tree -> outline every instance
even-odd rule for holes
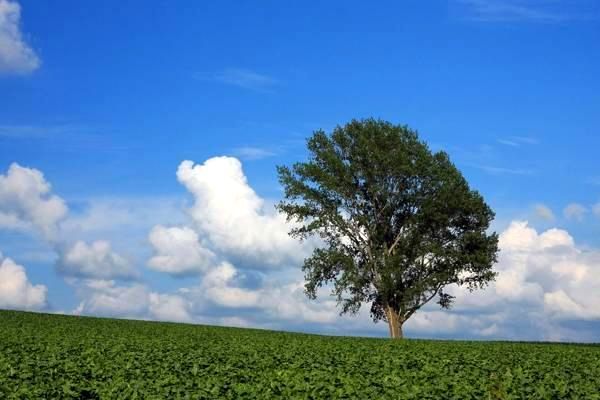
[[[497,233],[486,233],[495,215],[478,192],[471,190],[466,180],[443,151],[433,153],[414,131],[405,126],[374,119],[353,120],[344,126],[337,126],[330,135],[319,129],[307,141],[308,161],[277,167],[279,178],[285,192],[284,198],[276,207],[294,223],[290,236],[303,240],[311,236],[319,236],[323,243],[304,261],[305,291],[309,298],[315,299],[318,288],[331,283],[342,313],[357,313],[363,303],[371,303],[371,315],[374,321],[384,320],[388,322],[391,338],[403,338],[402,326],[417,310],[435,298],[442,308],[449,308],[455,297],[443,291],[446,286],[453,284],[467,287],[470,291],[484,287],[497,276],[492,267],[498,257]]]

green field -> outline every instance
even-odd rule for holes
[[[0,311],[0,399],[108,398],[179,398],[202,399],[284,398],[433,399],[600,399],[600,345],[410,340],[396,341],[391,340],[325,336],[206,326],[66,316],[6,311]]]

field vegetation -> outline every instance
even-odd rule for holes
[[[341,398],[378,399],[600,399],[600,345],[497,342],[407,340],[402,341],[349,337],[335,337],[235,328],[55,315],[9,311],[0,311],[0,399],[104,398],[191,399],[270,399],[274,398],[331,399]]]

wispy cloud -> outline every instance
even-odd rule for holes
[[[270,76],[245,69],[229,68],[214,74],[213,79],[219,82],[226,84],[240,87],[246,89],[267,92],[272,91],[279,83],[279,81]]]
[[[585,214],[589,211],[586,207],[578,203],[569,203],[563,210],[563,214],[567,220],[575,220],[579,222],[583,221]]]
[[[590,13],[594,1],[586,0],[581,0],[577,2],[569,2],[554,0],[455,0],[455,2],[462,6],[463,18],[474,21],[489,22],[522,22],[545,23],[559,23],[571,20],[593,19],[598,17]]]
[[[552,221],[556,218],[553,212],[549,207],[544,204],[540,203],[534,205],[534,212],[535,216],[541,219],[548,221]]]
[[[67,123],[61,124],[0,124],[0,140],[14,145],[23,146],[23,143],[33,143],[45,146],[47,148],[59,149],[63,151],[71,151],[85,149],[120,151],[132,149],[130,144],[125,146],[114,142],[114,136],[102,131],[107,128],[88,126],[79,124]]]
[[[514,175],[529,176],[537,174],[534,164],[530,164],[530,167],[525,168],[508,164],[510,162],[504,158],[499,150],[493,146],[486,144],[479,145],[473,148],[458,146],[447,146],[439,143],[432,147],[438,147],[449,152],[452,158],[457,161],[458,165],[477,169],[485,172],[491,175]]]
[[[233,149],[233,154],[245,160],[258,160],[270,157],[277,155],[277,152],[268,149],[256,147],[240,147]]]
[[[595,176],[597,177],[591,177],[586,180],[586,183],[591,185],[600,186],[600,176]]]
[[[51,138],[55,138],[81,128],[74,125],[0,125],[0,137],[19,139]]]
[[[534,175],[534,171],[530,169],[510,168],[500,167],[485,165],[475,165],[474,167],[478,168],[488,173],[495,175]]]
[[[501,144],[513,147],[519,147],[523,145],[534,145],[539,144],[539,141],[535,138],[523,136],[509,136],[511,137],[497,139],[497,142]]]

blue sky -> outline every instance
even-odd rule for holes
[[[0,247],[7,277],[18,279],[11,292],[0,286],[0,305],[6,307],[298,330],[340,334],[387,335],[384,324],[373,325],[364,313],[353,319],[335,317],[335,307],[326,296],[313,303],[301,297],[299,262],[308,249],[290,242],[271,206],[281,195],[274,167],[304,158],[304,140],[315,128],[328,130],[353,118],[376,117],[410,125],[435,149],[444,149],[497,213],[494,229],[504,234],[505,257],[497,268],[507,278],[448,313],[429,307],[406,329],[411,336],[600,341],[600,299],[597,294],[579,298],[584,291],[600,290],[600,174],[596,153],[600,145],[600,4],[591,0],[471,0],[384,2],[375,7],[361,2],[261,2],[89,2],[0,0],[0,199]],[[232,192],[244,199],[228,205],[241,211],[231,213],[215,202]],[[244,238],[242,246],[227,243],[236,236]],[[466,305],[485,299],[489,308]],[[197,167],[179,166],[190,159]],[[272,308],[275,301],[287,306],[282,309]],[[39,208],[53,215],[41,218]],[[264,230],[272,232],[265,243]]]

